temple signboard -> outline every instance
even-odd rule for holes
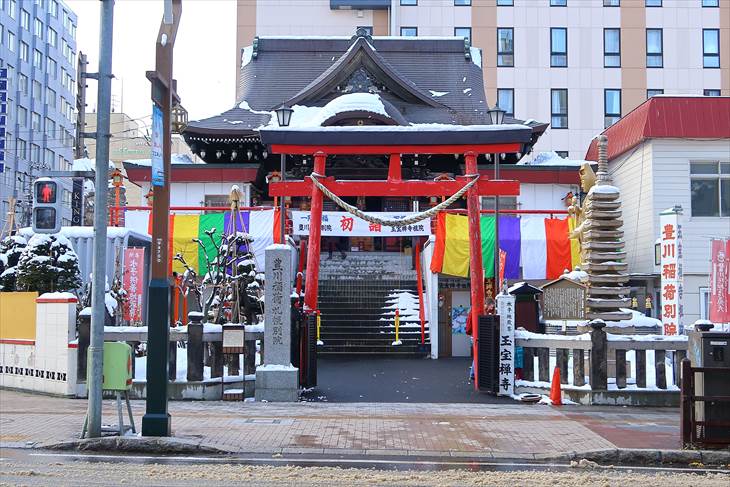
[[[345,212],[326,211],[322,213],[321,236],[370,236],[382,236],[386,237],[397,236],[427,236],[431,234],[430,219],[425,219],[419,222],[400,226],[389,226],[372,223]],[[309,235],[310,221],[310,211],[292,211],[293,231],[294,235]],[[381,212],[368,212],[368,214],[386,220],[400,220],[410,217],[413,213]]]
[[[542,286],[543,296],[543,319],[550,320],[581,320],[585,319],[586,287],[585,285],[567,278],[559,278]]]

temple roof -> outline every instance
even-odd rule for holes
[[[357,124],[410,126],[419,124],[470,125],[485,125],[489,123],[487,98],[484,91],[480,50],[471,47],[463,38],[432,38],[372,37],[360,35],[352,37],[261,37],[242,51],[240,97],[235,107],[217,116],[189,123],[184,134],[189,143],[195,141],[244,142],[267,125],[271,128],[277,125],[273,110],[285,103],[295,109],[291,126],[327,126],[348,124],[343,119],[348,117],[362,119]],[[505,124],[527,126],[538,138],[548,125],[532,121],[528,123],[506,117]]]

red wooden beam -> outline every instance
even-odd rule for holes
[[[391,146],[385,145],[350,146],[346,145],[319,146],[276,144],[272,144],[271,151],[276,154],[287,154],[310,155],[320,152],[329,155],[377,155],[400,154],[463,154],[467,152],[472,152],[477,154],[508,153],[517,153],[523,150],[521,143],[504,143],[498,144],[452,145],[395,145]]]
[[[466,183],[465,178],[453,181],[426,181],[416,180],[386,181],[382,180],[372,181],[337,181],[332,178],[321,179],[322,184],[338,196],[392,196],[399,197],[422,196],[449,196],[460,190]],[[297,197],[312,196],[312,181],[307,179],[303,181],[295,181],[273,182],[269,184],[269,196],[284,196]],[[480,180],[477,184],[478,195],[484,195],[516,196],[520,194],[520,186],[518,181],[486,181]]]

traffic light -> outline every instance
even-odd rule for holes
[[[34,180],[33,187],[33,199],[32,228],[35,233],[58,233],[61,228],[61,200],[59,197],[59,188],[58,183],[46,177]]]

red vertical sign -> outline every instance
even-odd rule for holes
[[[140,248],[127,248],[124,252],[124,268],[123,287],[127,293],[127,300],[124,306],[124,320],[134,323],[142,321],[142,309],[144,274],[144,249]]]
[[[716,323],[721,323],[730,322],[730,240],[725,241],[719,239],[711,240],[710,294],[709,313],[709,320]]]

